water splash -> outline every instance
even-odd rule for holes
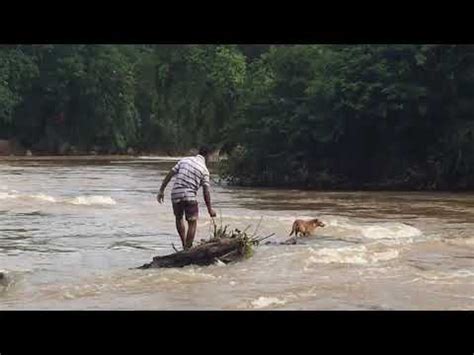
[[[117,203],[114,199],[108,196],[102,196],[99,195],[95,196],[79,196],[67,201],[69,203],[75,205],[116,205]]]
[[[43,193],[33,194],[21,194],[15,190],[11,190],[7,192],[0,192],[0,200],[15,199],[22,200],[28,202],[34,202],[36,201],[54,203],[65,203],[75,205],[84,205],[88,206],[97,205],[116,205],[117,203],[113,198],[109,196],[95,195],[91,195],[79,196],[71,198],[60,198],[49,195]]]

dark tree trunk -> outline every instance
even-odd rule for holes
[[[180,251],[170,255],[154,257],[152,262],[139,267],[139,269],[160,268],[182,267],[193,264],[196,265],[211,265],[218,261],[226,263],[240,260],[245,257],[245,249],[241,239],[237,238],[218,238],[192,248],[187,250]]]

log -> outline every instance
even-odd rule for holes
[[[3,287],[7,287],[8,285],[8,280],[6,274],[4,272],[0,272],[0,286]]]
[[[183,250],[169,255],[154,257],[152,262],[139,267],[138,269],[163,268],[182,267],[193,264],[201,266],[210,265],[220,261],[227,264],[228,263],[238,261],[249,256],[246,241],[241,238],[236,238],[225,237],[221,238],[215,238],[187,250]]]
[[[270,242],[270,241],[265,243],[265,245],[294,245],[298,244],[298,241],[296,237],[292,237],[294,238],[290,238],[282,242]]]
[[[213,220],[214,229],[211,238],[207,241],[203,241],[198,245],[190,249],[179,251],[173,246],[175,253],[163,256],[157,256],[153,258],[152,262],[143,265],[137,269],[162,268],[183,267],[192,264],[202,266],[210,265],[219,261],[226,264],[247,258],[253,255],[253,247],[259,245],[259,243],[273,236],[273,233],[263,238],[247,235],[246,230],[242,231],[235,229],[228,232],[228,226],[217,226]]]

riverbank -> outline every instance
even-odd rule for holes
[[[305,185],[303,184],[290,184],[286,185],[282,184],[272,184],[252,183],[248,181],[244,183],[238,183],[232,182],[227,184],[235,187],[256,188],[262,189],[285,190],[289,189],[302,191],[341,192],[363,191],[370,192],[442,192],[463,193],[474,192],[474,187],[468,186],[438,186],[430,183],[418,184],[401,181],[391,184],[384,181],[377,183],[353,183],[349,182],[339,183],[330,183]]]
[[[123,161],[125,160],[130,161],[139,159],[144,161],[157,159],[162,160],[168,160],[173,161],[181,159],[187,156],[198,154],[196,150],[190,150],[192,151],[171,154],[164,152],[154,152],[152,153],[148,152],[141,154],[73,154],[66,154],[62,155],[58,154],[32,154],[18,155],[20,154],[12,155],[0,155],[0,161],[99,161]],[[218,151],[209,157],[209,162],[214,163],[227,158],[224,156],[220,156]]]
[[[465,180],[459,183],[449,183],[441,181],[435,181],[429,178],[423,179],[411,179],[403,176],[377,181],[366,182],[348,178],[337,178],[331,179],[325,176],[323,178],[313,177],[311,181],[306,183],[302,182],[279,182],[275,181],[271,182],[258,180],[257,178],[248,178],[232,177],[227,180],[227,183],[232,186],[237,186],[249,188],[268,188],[278,190],[290,189],[308,191],[338,191],[342,192],[347,191],[386,191],[415,192],[419,191],[434,192],[474,192],[474,184],[470,181]]]
[[[117,155],[53,155],[46,155],[42,156],[0,156],[0,161],[102,161],[131,160],[144,159],[142,160],[151,159],[167,159],[176,160],[182,157],[174,156],[159,155],[147,156]]]

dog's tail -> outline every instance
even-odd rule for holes
[[[296,222],[294,222],[292,226],[292,229],[289,235],[290,236],[295,232],[296,226]]]

